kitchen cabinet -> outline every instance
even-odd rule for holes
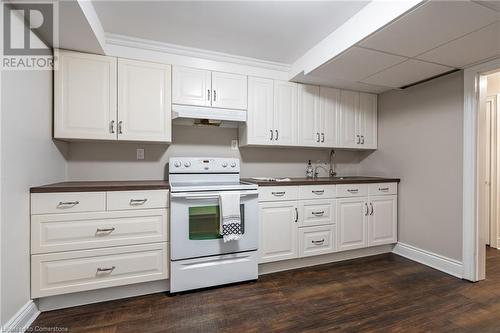
[[[117,86],[117,59],[113,57],[58,50],[57,68],[54,72],[54,137],[65,139],[85,139],[116,140],[116,133],[113,129],[117,121],[117,106],[116,102]]]
[[[377,96],[372,94],[341,90],[340,95],[339,120],[339,139],[338,146],[344,148],[377,149]]]
[[[180,66],[174,66],[172,77],[172,103],[176,104],[206,107],[211,107],[243,110],[247,110],[247,77],[243,75],[228,73],[217,72]]]
[[[259,246],[260,258],[260,263],[296,258],[298,255],[297,231],[298,215],[298,207],[296,201],[283,201],[281,202],[268,202],[259,204],[260,242]]]
[[[397,240],[397,195],[382,195],[378,196],[370,197],[369,203],[370,213],[369,211],[368,230],[368,238],[369,246],[374,246],[378,245],[395,243]]]
[[[357,197],[353,198],[345,198],[337,200],[337,221],[338,247],[339,251],[349,250],[361,248],[368,246],[368,232],[367,228],[368,214],[368,205],[366,197]]]
[[[55,72],[54,93],[55,97],[54,118],[54,138],[72,140],[116,140],[158,142],[171,142],[171,66],[167,65],[101,56],[62,50],[58,50],[58,68]]]
[[[322,146],[333,148],[337,146],[338,126],[338,116],[340,101],[340,90],[326,87],[320,87],[320,113],[319,132],[323,134],[321,138],[321,142]]]
[[[241,125],[239,129],[240,146],[253,145],[293,145],[297,143],[297,85],[294,83],[261,78],[249,77],[248,82],[248,113],[247,122]]]
[[[119,140],[138,141],[150,141],[171,142],[171,102],[171,67],[167,65],[123,59],[118,59],[118,117],[117,132]]]

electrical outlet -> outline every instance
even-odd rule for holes
[[[145,156],[145,149],[143,148],[140,148],[136,149],[136,156],[137,160],[144,160]]]
[[[238,150],[238,140],[231,140],[231,150]]]

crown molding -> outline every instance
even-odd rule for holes
[[[263,60],[247,57],[212,51],[189,47],[150,40],[117,34],[106,33],[105,36],[106,40],[106,44],[120,46],[159,52],[183,56],[192,57],[222,62],[226,62],[241,65],[249,66],[278,71],[289,72],[291,68],[291,64],[282,63]]]

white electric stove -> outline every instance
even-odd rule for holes
[[[238,159],[228,158],[210,158],[185,157],[181,158],[169,158],[169,179],[171,194],[170,218],[171,270],[170,274],[171,292],[176,292],[230,283],[257,279],[258,219],[258,194],[257,185],[240,181],[240,164]],[[241,200],[240,204],[243,232],[241,239],[225,243],[219,231],[220,218],[219,194],[226,191],[239,191]]]

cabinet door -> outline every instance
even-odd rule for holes
[[[238,109],[247,110],[247,76],[242,75],[218,72],[212,72],[212,106],[219,108]]]
[[[324,135],[320,127],[319,93],[319,87],[310,85],[298,84],[298,115],[299,123],[298,130],[299,136],[298,140],[300,146],[320,146],[322,141],[324,141]]]
[[[297,202],[293,201],[286,201],[282,202],[277,202],[263,203],[259,204],[260,241],[259,243],[260,263],[270,262],[294,258],[298,256],[297,230],[298,214]]]
[[[370,197],[370,201],[369,205],[370,211],[368,226],[369,232],[369,245],[372,246],[395,243],[397,242],[397,195],[386,195],[384,196],[380,196]]]
[[[196,69],[187,67],[178,66],[174,66],[172,72],[172,103],[177,104],[201,106],[211,106],[211,72],[207,70]]]
[[[348,148],[358,148],[359,144],[358,133],[356,133],[356,112],[358,108],[359,100],[359,93],[351,91],[340,90],[340,96],[339,121],[338,125],[339,129],[339,147]]]
[[[118,64],[118,140],[171,142],[171,66],[167,65],[129,60],[123,59],[119,59]]]
[[[117,108],[116,101],[117,91],[116,58],[111,57],[58,50],[58,69],[54,72],[54,137],[64,139],[86,139],[117,140],[116,125]]]
[[[298,117],[297,108],[297,84],[284,81],[274,81],[274,124],[275,134],[274,138],[275,144],[288,145],[297,144],[297,121]]]
[[[368,206],[366,197],[361,198],[341,199],[337,199],[337,218],[338,250],[341,251],[362,248],[368,246],[367,235],[368,237],[367,226],[367,218]]]
[[[337,89],[322,87],[320,87],[320,126],[322,134],[322,138],[321,140],[322,146],[331,147],[335,147],[337,144],[338,130],[337,121],[337,117],[339,110],[340,100],[340,91]]]
[[[361,148],[373,149],[377,149],[377,95],[373,94],[363,93],[359,93],[359,108],[357,114],[357,132],[361,137]]]
[[[244,130],[246,137],[243,141],[246,139],[246,144],[267,144],[271,143],[271,135],[274,136],[273,117],[274,98],[273,87],[273,80],[253,77],[248,77],[248,104],[247,121]]]

